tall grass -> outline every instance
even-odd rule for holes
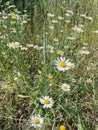
[[[60,126],[64,125],[66,128],[66,130],[97,130],[97,109],[98,105],[97,86],[98,81],[97,66],[98,62],[97,58],[97,52],[96,52],[98,37],[98,2],[95,0],[84,0],[80,1],[76,0],[71,0],[67,1],[61,0],[49,1],[51,0],[44,1],[26,1],[22,10],[22,3],[17,3],[17,6],[16,6],[9,2],[5,3],[1,5],[0,20],[0,85],[1,86],[0,91],[0,125],[1,123],[0,130],[33,130],[32,124],[34,123],[31,119],[35,114],[39,115],[43,118],[43,122],[39,130],[63,130]],[[69,60],[70,67],[64,72],[58,70],[56,66],[56,60],[61,57]],[[53,105],[49,108],[43,108],[43,105],[40,101],[43,96],[49,96],[54,101]],[[65,83],[71,87],[68,91],[65,85],[66,90],[62,89],[62,84]],[[64,65],[62,68],[64,69]]]

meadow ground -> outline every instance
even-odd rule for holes
[[[12,1],[8,2],[2,3],[2,0],[0,0],[0,130],[68,130],[98,130],[98,0],[49,0],[45,1],[43,0],[39,1],[35,0],[29,1],[31,0],[26,0],[23,8],[19,2],[15,6]]]

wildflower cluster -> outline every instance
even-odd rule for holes
[[[86,55],[89,55],[90,53],[88,44],[83,37],[83,36],[86,32],[85,28],[85,24],[81,24],[81,22],[77,24],[74,24],[71,23],[73,18],[75,14],[74,15],[75,12],[71,10],[65,9],[63,8],[65,5],[64,1],[62,9],[63,15],[58,15],[52,12],[51,11],[47,13],[47,25],[48,25],[45,33],[46,35],[47,42],[46,46],[47,58],[49,54],[49,60],[51,68],[50,70],[53,72],[48,74],[47,73],[47,77],[49,85],[47,85],[51,88],[45,87],[46,91],[58,86],[60,87],[58,88],[54,88],[54,90],[58,93],[54,93],[59,96],[59,99],[57,97],[55,102],[54,94],[52,97],[48,94],[41,97],[39,97],[39,101],[43,108],[48,110],[52,108],[55,112],[57,110],[53,107],[55,106],[60,98],[59,94],[60,95],[62,95],[60,92],[65,92],[63,93],[67,95],[68,93],[70,96],[71,91],[74,91],[74,89],[77,89],[72,87],[76,84],[76,79],[72,77],[74,77],[73,71],[75,70],[78,65],[79,60]],[[79,16],[80,19],[85,18],[86,22],[88,23],[94,20],[92,19],[94,18],[87,16],[84,17],[81,13]],[[44,49],[43,46],[37,46],[33,48],[35,48],[40,51]],[[66,130],[66,129],[65,125],[62,125],[58,128],[61,130]],[[71,57],[69,55],[76,58],[77,59],[75,63],[71,62],[71,60],[74,61],[74,59],[73,59],[68,58]],[[60,82],[59,85],[53,83],[55,78],[57,78],[58,81],[56,82]],[[92,83],[92,80],[88,79],[86,79],[85,82],[89,84]],[[52,65],[51,66],[52,63],[56,65],[55,66],[56,70],[55,71]],[[78,40],[79,39],[81,40],[79,42],[80,46],[76,45]],[[76,48],[75,52],[72,51],[71,48],[73,49]],[[56,59],[54,62],[53,54]],[[55,89],[59,89],[59,93],[58,91],[55,90]],[[72,26],[70,28],[68,27],[72,24]],[[55,5],[56,2],[52,3]],[[53,75],[51,74],[54,73],[56,73]],[[73,84],[73,86],[71,85],[69,84]],[[60,103],[59,101],[58,106]],[[93,33],[95,33],[94,30]],[[61,72],[60,73],[60,74],[57,73]],[[67,32],[69,31],[70,33]],[[36,48],[38,47],[39,49]],[[63,99],[66,100],[68,99]],[[36,123],[35,124],[37,127]],[[62,80],[63,78],[63,82]],[[70,80],[71,78],[71,82]]]
[[[92,130],[95,125],[92,121],[95,113],[96,95],[96,85],[95,81],[97,73],[96,64],[95,65],[96,59],[94,55],[95,50],[94,47],[97,42],[98,35],[98,30],[97,26],[98,24],[97,9],[93,10],[92,6],[96,7],[94,2],[91,6],[90,2],[86,0],[84,2],[80,1],[50,0],[42,3],[39,1],[34,2],[33,1],[34,6],[32,6],[33,12],[33,18],[30,20],[26,10],[23,10],[23,13],[19,11],[15,5],[13,5],[9,2],[4,3],[4,5],[0,5],[1,10],[0,15],[0,26],[1,24],[0,33],[0,59],[0,84],[1,88],[0,93],[0,100],[2,100],[0,120],[5,120],[4,126],[5,125],[4,129],[12,129],[15,127],[17,129],[35,129],[44,130],[49,129],[56,130],[66,130],[68,129],[77,130],[90,128]],[[29,6],[32,2],[30,1],[25,1],[25,6]],[[13,126],[8,128],[9,123]],[[1,117],[5,117],[6,114],[7,119]],[[89,4],[88,5],[84,4],[85,2]],[[40,4],[43,7],[39,8]],[[90,7],[92,10],[88,11]],[[1,77],[5,77],[3,80]],[[14,125],[14,121],[16,123],[14,127]]]

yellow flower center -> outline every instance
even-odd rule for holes
[[[59,55],[63,55],[62,51],[58,50],[57,53]]]
[[[45,99],[44,102],[44,104],[48,104],[46,105],[50,104],[50,103],[49,99]]]
[[[65,61],[62,61],[59,63],[60,67],[65,68],[67,65]]]
[[[66,130],[66,127],[63,125],[61,125],[59,130]]]
[[[91,83],[92,81],[93,80],[89,79],[88,78],[87,83]]]
[[[13,47],[14,45],[14,48],[16,48],[18,47],[18,44],[14,43]]]
[[[15,14],[13,14],[13,18],[16,19],[19,17]]]
[[[64,86],[63,89],[66,90],[69,88],[66,86]]]
[[[48,75],[48,79],[52,79],[54,77],[52,75]]]
[[[81,28],[80,30],[81,34],[83,31]]]
[[[13,32],[15,32],[15,29],[13,28],[10,30]]]
[[[37,118],[35,118],[34,121],[35,124],[39,124],[40,122],[41,121]]]

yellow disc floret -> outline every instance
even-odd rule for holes
[[[17,42],[16,44],[15,42],[13,46],[15,47],[13,48],[15,48],[19,47],[18,46]]]
[[[50,104],[50,103],[49,99],[45,99],[44,102],[44,104]]]
[[[63,89],[66,90],[69,88],[66,86],[64,86]]]
[[[60,67],[65,68],[67,65],[65,61],[62,61],[59,63]]]
[[[63,54],[63,52],[59,50],[58,49],[57,54],[62,56]]]
[[[52,79],[54,77],[52,75],[48,75],[48,79]]]
[[[16,19],[18,18],[18,15],[17,14],[13,14],[13,18]]]
[[[63,125],[61,125],[59,130],[66,130],[66,127]]]
[[[35,118],[34,121],[35,124],[40,124],[40,120],[37,118]]]

